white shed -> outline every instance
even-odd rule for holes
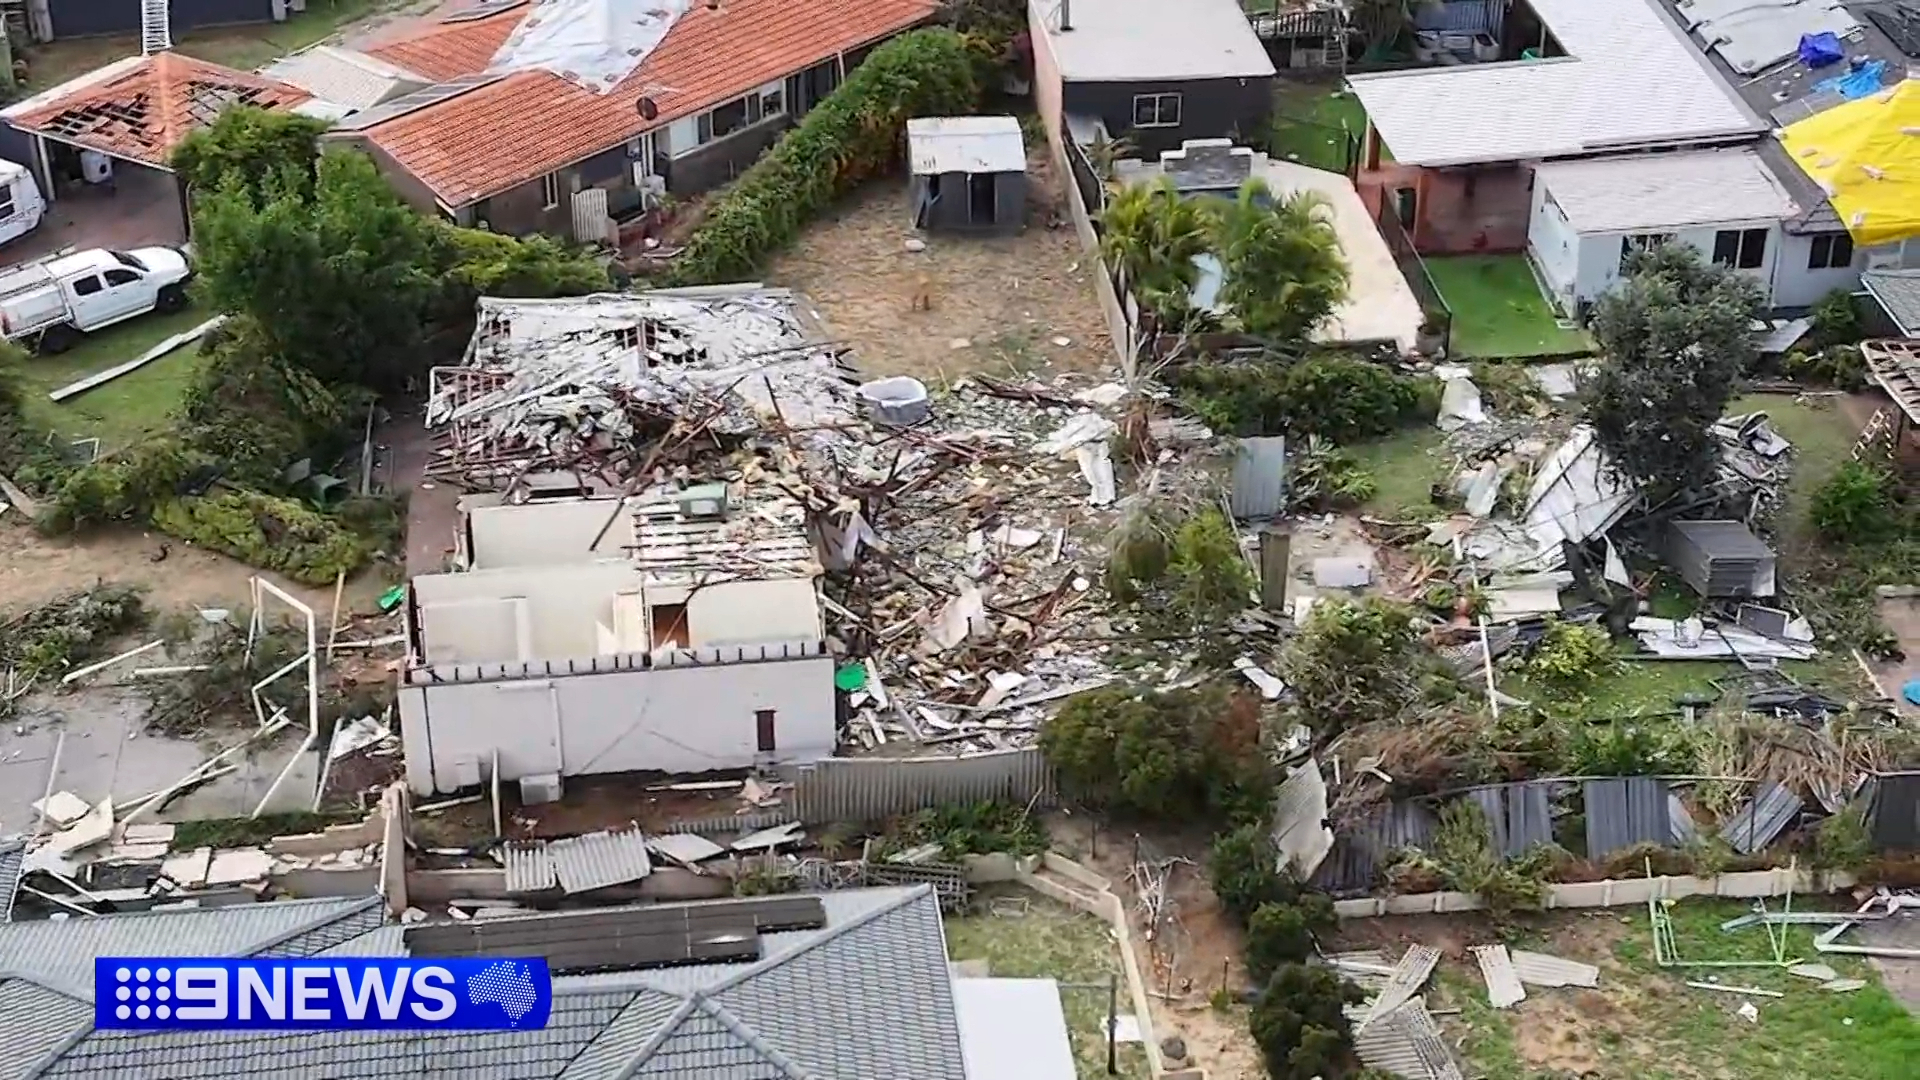
[[[1783,220],[1799,212],[1792,199],[1753,150],[1739,149],[1647,154],[1601,159],[1545,163],[1536,167],[1529,230],[1529,253],[1556,305],[1569,314],[1582,310],[1619,281],[1624,255],[1635,248],[1665,242],[1689,243],[1708,260],[1734,267],[1755,277],[1773,303],[1782,278],[1805,271],[1780,258],[1784,243]]]
[[[917,117],[908,120],[908,143],[911,180],[910,194],[916,228],[1010,234],[1023,228],[1026,193],[1026,153],[1019,121],[1013,116]]]

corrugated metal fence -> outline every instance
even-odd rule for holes
[[[1051,805],[1055,792],[1052,772],[1038,748],[958,756],[906,758],[832,758],[791,768],[788,778],[795,784],[787,802],[794,817],[810,825],[843,822],[876,822],[894,816],[936,806],[990,800]]]

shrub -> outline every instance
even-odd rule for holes
[[[1261,742],[1258,700],[1218,689],[1159,692],[1110,687],[1075,696],[1041,731],[1041,747],[1059,775],[1062,786],[1077,799],[1117,811],[1172,817],[1202,815],[1231,820],[1259,815],[1270,801],[1275,771]]]
[[[1387,600],[1370,597],[1358,603],[1326,599],[1315,605],[1303,628],[1281,653],[1279,677],[1291,688],[1304,721],[1321,734],[1336,732],[1349,726],[1394,717],[1414,698],[1421,653],[1411,609]]]
[[[1525,365],[1519,363],[1478,361],[1471,365],[1471,379],[1480,392],[1484,404],[1496,414],[1524,415],[1530,413],[1547,398],[1539,383]]]
[[[1828,540],[1855,543],[1884,539],[1894,530],[1895,519],[1891,509],[1892,478],[1886,469],[1872,464],[1851,460],[1842,464],[1833,475],[1815,494],[1810,511],[1813,523],[1818,532]]]
[[[187,447],[178,437],[159,437],[68,473],[58,487],[50,492],[37,523],[43,531],[59,533],[70,532],[110,522],[145,518],[156,504],[173,496],[195,471],[208,465],[208,460]]]
[[[1264,983],[1284,964],[1302,963],[1315,954],[1315,936],[1333,930],[1338,922],[1331,899],[1323,892],[1302,892],[1294,903],[1264,903],[1248,917],[1244,951],[1246,968],[1256,981]]]
[[[11,670],[23,686],[47,676],[57,676],[106,653],[106,648],[115,638],[143,624],[147,617],[140,592],[133,587],[104,586],[62,595],[31,610],[14,615],[0,627],[0,663]]]
[[[1870,862],[1875,854],[1863,806],[1855,804],[1821,822],[1814,833],[1813,862],[1816,869],[1833,870],[1855,870]]]
[[[1242,554],[1234,525],[1218,509],[1206,508],[1192,516],[1174,534],[1167,571],[1172,588],[1171,605],[1175,615],[1196,625],[1215,625],[1243,611],[1250,602],[1254,585],[1252,575]]]
[[[1173,371],[1173,381],[1187,407],[1213,427],[1238,436],[1283,434],[1296,439],[1317,436],[1340,443],[1386,435],[1437,407],[1435,380],[1400,374],[1383,365],[1345,355],[1329,354],[1296,361],[1273,359],[1231,364],[1189,363]]]
[[[1357,506],[1372,498],[1378,490],[1375,478],[1351,453],[1316,436],[1309,436],[1304,446],[1296,450],[1291,447],[1287,492],[1291,509],[1313,511]]]
[[[1812,341],[1817,348],[1824,351],[1836,346],[1857,344],[1863,336],[1858,309],[1849,290],[1837,289],[1829,293],[1813,306],[1810,312]]]
[[[1544,636],[1528,659],[1526,669],[1529,676],[1563,690],[1580,689],[1619,665],[1618,655],[1606,630],[1596,625],[1549,619]]]
[[[314,586],[330,584],[339,573],[350,573],[363,564],[369,554],[363,542],[329,518],[296,501],[247,490],[230,490],[208,495],[167,499],[153,508],[153,526],[176,537],[228,555],[252,565],[281,573],[301,583]]]
[[[825,100],[713,202],[704,223],[672,266],[670,277],[677,284],[703,284],[736,280],[748,276],[766,255],[787,243],[808,219],[865,179],[883,174],[897,157],[906,120],[915,116],[965,114],[978,98],[972,58],[962,37],[948,29],[924,29],[891,40],[880,46]]]
[[[1479,805],[1468,799],[1458,799],[1442,808],[1429,848],[1431,861],[1449,888],[1478,895],[1495,918],[1503,918],[1515,909],[1540,909],[1548,893],[1548,876],[1556,850],[1540,846],[1518,859],[1508,860],[1494,848],[1488,822]]]
[[[1279,872],[1279,853],[1271,838],[1269,822],[1257,819],[1217,835],[1210,846],[1207,870],[1213,889],[1223,908],[1243,923],[1247,922],[1255,911],[1266,905],[1291,903],[1299,894],[1299,885]]]
[[[1045,850],[1049,840],[1041,822],[1019,804],[986,801],[934,807],[901,817],[892,824],[876,858],[932,843],[940,843],[944,858],[950,860],[966,855],[1007,852],[1017,855],[1036,854]]]
[[[1343,1007],[1365,1001],[1365,993],[1329,968],[1293,963],[1281,965],[1272,975],[1252,1007],[1249,1020],[1250,1032],[1261,1051],[1271,1080],[1308,1080],[1337,1075],[1351,1060],[1353,1048],[1351,1027]]]

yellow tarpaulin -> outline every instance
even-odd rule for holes
[[[1829,109],[1785,128],[1781,134],[1783,145],[1800,167],[1824,189],[1858,247],[1876,246],[1920,235],[1920,84],[1910,78],[1871,95]]]

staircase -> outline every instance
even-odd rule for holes
[[[151,55],[171,49],[169,0],[141,0],[141,38],[143,55]]]

